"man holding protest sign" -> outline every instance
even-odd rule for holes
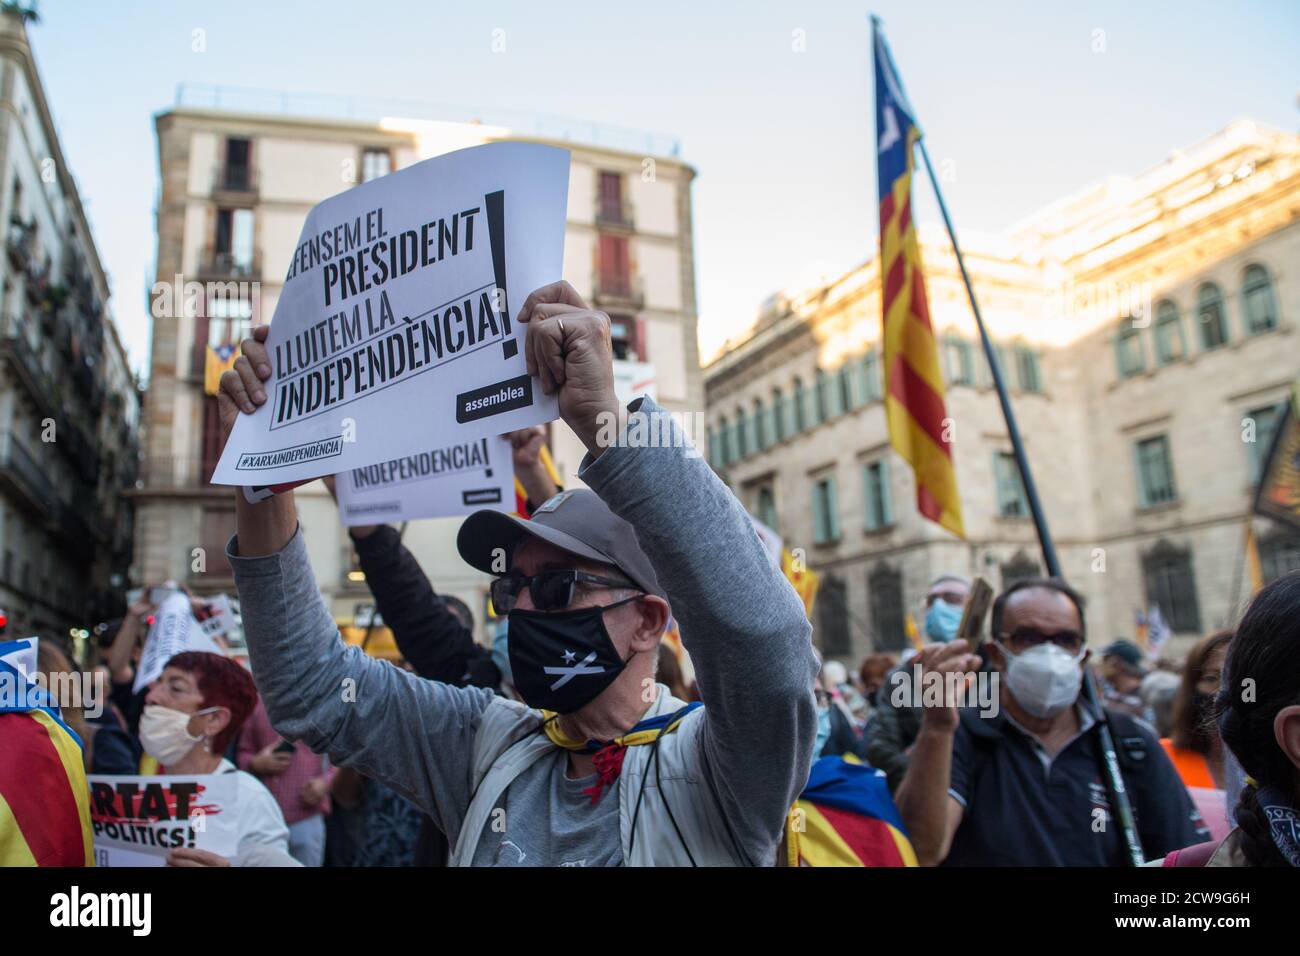
[[[648,398],[633,402],[625,419],[615,396],[608,317],[591,309],[562,281],[535,291],[522,307],[527,365],[589,452],[578,474],[594,491],[566,491],[540,506],[532,522],[490,512],[467,518],[457,545],[474,566],[501,576],[492,589],[498,609],[510,611],[512,670],[528,706],[501,700],[488,691],[423,681],[342,644],[309,568],[291,494],[253,504],[237,494],[238,534],[228,549],[239,590],[252,666],[276,729],[327,751],[336,764],[363,767],[429,812],[448,836],[458,865],[772,864],[789,808],[806,780],[816,728],[813,686],[818,667],[802,602],[766,554],[739,502],[685,441],[629,442],[626,435],[649,424],[680,440],[676,425]],[[223,375],[220,398],[223,429],[267,400],[263,383],[271,374],[263,327],[245,342],[236,369]],[[670,613],[669,600],[696,665],[704,707],[685,705],[654,682],[655,655]]]

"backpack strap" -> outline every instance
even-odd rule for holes
[[[1162,867],[1205,867],[1224,841],[1218,841],[1210,841],[1173,851],[1165,856]]]

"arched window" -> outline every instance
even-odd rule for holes
[[[881,563],[871,570],[867,577],[868,601],[874,638],[874,648],[883,651],[897,651],[907,646],[901,572]]]
[[[861,368],[862,372],[864,394],[867,402],[878,401],[882,396],[882,391],[879,362],[874,347],[864,355]]]
[[[1264,268],[1257,264],[1251,264],[1245,270],[1241,291],[1243,308],[1244,326],[1248,334],[1258,334],[1276,327],[1278,320],[1276,304],[1270,279]]]
[[[1013,348],[1020,390],[1027,393],[1040,393],[1042,389],[1038,353],[1031,347],[1024,344],[1018,344]]]
[[[830,406],[829,381],[824,369],[816,368],[815,380],[814,424],[819,424],[827,420],[830,416]]]
[[[856,404],[854,397],[851,372],[853,367],[846,361],[837,372],[837,388],[839,396],[839,404],[841,413],[845,413],[854,408]]]
[[[1199,286],[1197,300],[1197,315],[1202,350],[1209,351],[1228,343],[1228,329],[1223,297],[1219,288],[1216,284],[1208,282]]]
[[[721,416],[718,421],[719,441],[719,454],[718,461],[720,465],[724,467],[734,459],[732,444],[732,431],[726,416]]]
[[[769,446],[769,439],[765,408],[761,399],[756,399],[754,406],[754,434],[756,451],[763,451]]]
[[[775,388],[773,392],[773,411],[772,418],[773,422],[774,440],[778,442],[783,441],[787,435],[787,428],[785,400],[781,388]]]
[[[1001,565],[1002,585],[1004,590],[1017,581],[1025,579],[1041,577],[1041,571],[1038,564],[1022,550],[1018,550],[1011,559]]]
[[[794,383],[792,402],[794,433],[801,433],[806,428],[806,391],[801,379],[796,376]]]
[[[818,641],[824,658],[849,656],[852,650],[850,629],[847,586],[843,579],[833,574],[827,574],[819,587],[817,601]]]
[[[775,531],[777,527],[777,518],[775,496],[771,486],[765,485],[759,489],[757,497],[757,517],[760,522]]]
[[[748,417],[743,408],[737,408],[736,417],[737,452],[738,458],[744,458],[750,453],[749,440],[749,426]]]
[[[974,367],[973,354],[969,343],[956,334],[950,334],[944,337],[943,347],[948,383],[953,386],[960,385],[970,386],[974,384]]]
[[[1131,318],[1126,318],[1121,321],[1116,337],[1116,346],[1118,369],[1121,378],[1127,378],[1139,374],[1145,370],[1145,353],[1140,330],[1135,327]]]
[[[1157,606],[1172,630],[1179,633],[1201,632],[1198,596],[1190,548],[1180,548],[1162,538],[1142,559],[1148,606]]]
[[[1156,307],[1155,340],[1157,365],[1166,365],[1182,359],[1186,353],[1181,322],[1177,307],[1172,301],[1166,299],[1159,302]]]

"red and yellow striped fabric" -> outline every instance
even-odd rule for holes
[[[814,762],[808,782],[787,819],[785,847],[787,866],[831,867],[916,867],[917,860],[882,773],[859,762],[836,756],[824,756]]]
[[[921,135],[902,91],[882,36],[876,32],[875,57],[882,284],[884,399],[892,447],[912,466],[916,480],[918,509],[922,515],[961,537],[965,537],[945,405],[945,392],[934,333],[930,321],[918,242],[912,217],[911,192],[915,145]]]
[[[93,866],[92,842],[87,785],[80,743],[66,727],[43,709],[0,711],[0,867],[25,866]]]
[[[547,445],[542,445],[538,458],[556,487],[562,487],[561,480]],[[516,514],[522,517],[531,517],[527,505],[527,494],[520,480],[516,477],[514,482],[516,499]],[[537,506],[543,502],[535,502]]]

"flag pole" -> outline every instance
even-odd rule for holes
[[[1049,576],[1064,580],[1061,567],[1042,508],[1005,383],[992,342],[982,318],[974,291],[940,187],[922,137],[917,144],[935,194],[962,276],[991,373]],[[1097,717],[1095,726],[1112,805],[1116,808],[1122,835],[1132,865],[1141,866],[1145,860],[1116,753],[1110,727],[1089,669],[1084,666],[1083,691],[1086,702]]]
[[[974,316],[1001,408],[1039,542],[1048,576],[1063,577],[1055,547],[1043,511],[1038,492],[1029,467],[1023,443],[996,353],[981,314],[950,217],[922,137],[917,144],[935,194],[956,258]]]
[[[1052,577],[1063,579],[1060,563],[1045,518],[1006,386],[991,340],[983,320],[952,222],[922,135],[917,143],[959,266],[1004,418],[1022,483],[1038,537],[1047,573]],[[1085,702],[1096,717],[1095,729],[1111,804],[1115,808],[1129,862],[1140,867],[1145,861],[1107,718],[1089,668],[1084,666],[1082,689]],[[888,67],[901,89],[901,81],[882,34],[880,46],[889,60]],[[882,32],[879,17],[871,16],[873,34]]]

